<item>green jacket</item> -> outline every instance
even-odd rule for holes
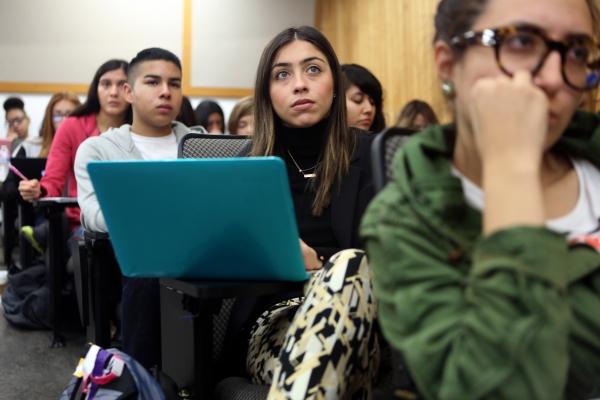
[[[564,236],[543,228],[517,227],[500,231],[485,237],[481,235],[481,214],[465,203],[460,180],[452,176],[449,162],[453,149],[452,126],[435,126],[427,129],[408,141],[395,158],[394,171],[397,181],[389,184],[371,203],[362,222],[361,231],[374,275],[374,284],[379,303],[378,316],[384,334],[391,345],[403,352],[409,371],[425,399],[541,399],[587,399],[600,396],[600,254],[587,246],[569,247]],[[600,117],[578,111],[557,145],[573,156],[586,158],[600,168]]]

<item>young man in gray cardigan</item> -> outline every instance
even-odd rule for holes
[[[107,232],[106,224],[86,168],[89,161],[124,160],[143,160],[176,159],[178,143],[189,130],[182,124],[174,121],[179,112],[182,101],[182,93],[181,86],[182,74],[180,61],[175,55],[163,49],[151,48],[142,51],[131,61],[127,75],[127,82],[123,87],[125,99],[132,104],[133,116],[133,124],[110,129],[98,137],[89,138],[79,147],[75,162],[75,172],[78,184],[78,199],[81,210],[81,219],[83,227],[87,230],[97,232]],[[123,277],[122,312],[122,350],[131,356],[147,368],[161,364],[161,353],[159,288],[157,279],[133,278]]]

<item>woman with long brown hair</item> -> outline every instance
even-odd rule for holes
[[[374,134],[347,127],[345,89],[341,67],[330,44],[324,36],[314,28],[303,26],[282,31],[265,48],[258,67],[254,96],[254,134],[249,156],[278,156],[285,160],[299,232],[300,243],[306,269],[311,272],[311,278],[302,292],[260,297],[242,301],[247,314],[241,314],[240,301],[234,305],[234,319],[245,321],[237,333],[241,343],[232,353],[246,355],[246,369],[254,382],[271,386],[269,398],[343,397],[350,396],[367,398],[370,394],[371,381],[378,365],[378,347],[374,331],[375,305],[367,263],[360,250],[341,250],[359,248],[358,227],[366,206],[374,195],[370,162],[370,147]]]
[[[86,101],[71,114],[61,125],[57,131],[49,153],[45,173],[41,180],[34,179],[27,181],[23,180],[19,181],[19,191],[23,199],[29,201],[35,201],[41,198],[61,196],[66,184],[69,197],[77,197],[77,184],[74,172],[74,162],[77,150],[82,142],[91,136],[97,136],[106,131],[111,127],[117,127],[126,123],[131,123],[132,113],[130,104],[125,101],[122,88],[126,80],[128,64],[125,60],[112,59],[102,64],[96,72],[88,90]],[[26,237],[36,249],[44,251],[45,246],[45,232],[42,228],[34,230],[28,227],[23,231]],[[78,230],[77,235],[83,235],[80,219],[80,210],[77,206],[66,210],[69,225],[72,233]]]

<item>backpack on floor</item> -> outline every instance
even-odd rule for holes
[[[8,282],[1,296],[4,316],[10,324],[23,328],[44,330],[53,328],[49,318],[49,289],[47,283],[47,268],[43,263],[21,270],[12,263],[9,267]],[[66,330],[77,330],[81,329],[73,277],[68,275],[63,282],[61,290],[61,302],[60,319],[62,328]]]
[[[85,345],[85,347],[73,377],[58,400],[91,400],[95,399],[110,400],[173,400],[190,399],[186,391],[179,390],[175,382],[165,374],[155,369],[149,372],[131,357],[116,349],[105,350],[95,345]]]
[[[46,284],[47,276],[47,270],[45,265],[36,265],[21,271],[13,267],[8,275],[8,283],[2,294],[2,302],[3,314],[7,321],[14,325],[22,328],[37,329],[52,329],[49,319],[48,306],[49,291]]]

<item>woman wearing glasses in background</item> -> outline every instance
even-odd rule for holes
[[[58,128],[66,117],[67,117],[81,104],[78,98],[73,92],[67,91],[62,91],[53,95],[46,109],[39,136],[34,138],[29,138],[23,141],[13,152],[12,157],[47,157],[55,134]]]
[[[24,103],[21,99],[12,97],[7,99],[4,103],[3,107],[6,113],[5,118],[6,119],[5,124],[8,130],[6,137],[10,139],[25,138],[28,136],[28,130],[30,119],[26,114],[24,108]]]
[[[441,0],[436,17],[435,64],[444,94],[453,101],[455,120],[453,125],[429,127],[408,141],[393,165],[397,180],[389,184],[370,205],[361,230],[374,273],[380,324],[391,345],[402,352],[408,371],[425,399],[586,399],[600,397],[600,234],[600,118],[577,109],[585,91],[598,86],[600,53],[597,42],[599,12],[594,0]]]

